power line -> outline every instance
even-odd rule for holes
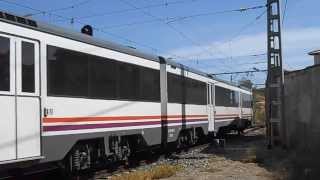
[[[212,12],[202,13],[196,14],[185,16],[175,18],[167,23],[172,23],[178,21],[186,20],[187,19],[199,17],[204,16],[208,16],[220,14],[235,12],[245,12],[250,10],[254,10],[264,8],[267,6],[265,5],[261,5],[259,6],[255,6],[251,7],[243,8],[228,10]]]
[[[194,45],[197,46],[213,56],[214,56],[211,51],[205,48],[204,48],[199,44],[191,38],[181,31],[171,24],[168,23],[164,21],[160,18],[154,15],[149,12],[142,9],[142,10],[138,7],[131,3],[126,1],[127,0],[122,0],[120,1],[126,4],[131,7],[139,9],[143,14],[152,18],[156,20],[158,20],[162,22],[168,27],[172,30],[176,32],[178,34],[184,39],[190,42]]]
[[[158,53],[161,51],[158,49],[153,47],[146,44],[134,41],[121,35],[120,35],[106,31],[100,27],[92,26],[95,31],[102,33],[120,40],[122,40],[128,43],[135,44],[139,46],[144,48],[149,49],[156,53]],[[0,0],[0,2],[4,2],[5,3],[14,5],[18,7],[20,7],[38,12],[40,13],[40,12],[46,15],[50,15],[76,23],[80,24],[81,25],[86,25],[88,24],[71,17],[68,17],[64,16],[54,13],[45,11],[21,4],[13,2],[6,0]],[[191,58],[171,53],[167,53],[171,56],[176,58],[183,59],[192,60]]]
[[[242,34],[242,32],[246,30],[247,28],[252,27],[252,26],[256,21],[260,20],[263,16],[264,15],[266,14],[267,10],[265,10],[257,16],[251,21],[247,24],[246,24],[241,28],[240,29],[236,34],[235,32],[235,35],[230,38],[231,39],[221,44],[222,45],[227,44],[225,43],[230,43],[236,39],[236,38]],[[215,60],[221,59],[219,60],[234,58],[232,57],[228,57],[226,58],[218,58]],[[252,55],[255,56],[266,55],[266,53],[262,53],[260,54]]]
[[[267,53],[259,53],[255,54],[250,54],[237,56],[233,56],[232,58],[236,58],[251,57],[258,57],[267,55]],[[230,57],[225,57],[227,58],[220,58],[210,59],[213,60],[223,60],[230,59]]]
[[[172,23],[185,20],[188,19],[195,18],[203,16],[210,16],[220,14],[230,13],[235,12],[240,12],[242,13],[246,11],[260,9],[260,8],[264,8],[267,6],[262,5],[260,6],[255,6],[251,7],[243,8],[228,10],[211,12],[194,14],[192,15],[184,16],[172,17],[162,18],[150,20],[140,21],[128,23],[119,24],[113,25],[106,27],[105,28],[109,29],[126,27],[129,26],[134,26],[142,24],[147,24],[162,21],[166,21],[166,23]]]
[[[238,64],[236,65],[250,65],[263,64],[267,64],[267,61],[259,61],[255,62],[251,62]]]
[[[236,32],[234,36],[227,41],[226,41],[219,46],[221,46],[231,42],[235,39],[242,34],[242,32],[246,30],[247,28],[252,27],[252,26],[256,21],[260,20],[263,16],[264,15],[266,14],[267,10],[265,10],[257,16],[251,21],[240,28],[240,30]],[[216,58],[211,60],[222,60],[231,59],[235,57],[226,57],[224,58]],[[266,55],[266,53],[262,53],[260,54],[256,54],[256,56],[262,55]],[[235,58],[242,57],[240,56],[236,56]],[[201,53],[197,53],[197,55],[203,54]],[[212,47],[207,48],[210,50],[211,48]],[[217,49],[218,49],[218,47],[214,48]],[[254,54],[253,56],[255,56]]]
[[[171,5],[183,4],[191,2],[200,1],[198,0],[179,0],[175,1],[169,2],[154,4],[150,5],[136,8],[125,9],[121,10],[117,10],[109,12],[102,13],[85,16],[75,18],[77,19],[85,19],[97,17],[106,16],[110,15],[119,14],[135,11],[146,9],[161,7],[167,7]]]
[[[0,0],[0,2],[4,2],[5,3],[10,4],[27,9],[35,11],[41,13],[50,15],[55,16],[59,18],[64,19],[70,21],[72,21],[81,25],[87,25],[87,24],[69,17],[62,16],[58,14],[52,13],[51,12],[49,13],[45,11],[28,6],[14,2],[6,0]],[[132,43],[142,47],[147,48],[155,52],[159,52],[159,50],[155,48],[145,44],[139,43],[130,39],[124,37],[110,32],[108,32],[100,28],[96,27],[93,26],[93,30],[95,30],[104,34],[111,36],[115,38],[120,39],[129,43]],[[174,56],[178,57],[182,57],[183,56],[173,55]]]
[[[79,2],[72,5],[71,5],[64,7],[53,9],[41,12],[29,14],[25,15],[24,17],[36,16],[37,15],[47,13],[51,13],[61,11],[63,11],[76,8],[88,3],[93,0],[85,0],[80,2]]]
[[[267,72],[267,70],[265,69],[261,70],[255,70],[245,71],[231,72],[226,72],[220,73],[210,74],[215,76],[218,75],[222,75],[235,74],[239,74],[254,73],[258,73]]]
[[[285,19],[286,15],[286,12],[287,8],[288,0],[285,0],[285,4],[284,9],[282,20],[282,27],[284,24]]]
[[[267,12],[267,10],[265,10],[257,16],[251,21],[247,24],[242,27],[228,42],[231,42],[235,39],[243,33],[241,32],[244,32],[247,28],[252,27],[252,25],[263,17]]]

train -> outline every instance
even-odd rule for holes
[[[220,79],[211,75],[159,56],[141,52],[133,48],[102,40],[81,32],[77,32],[6,12],[0,12],[0,112],[1,116],[0,125],[0,170],[22,168],[47,164],[59,164],[70,172],[76,172],[92,168],[102,163],[127,159],[135,153],[153,147],[166,148],[170,146],[180,147],[194,144],[204,137],[215,136],[220,133],[232,130],[240,131],[250,126],[253,117],[252,104],[252,90]]]

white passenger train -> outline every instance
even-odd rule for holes
[[[0,124],[0,168],[4,169],[46,163],[59,163],[71,171],[77,171],[93,167],[102,162],[116,160],[124,160],[137,151],[148,148],[155,147],[183,146],[196,143],[202,136],[232,129],[239,130],[246,128],[252,118],[251,91],[217,79],[209,75],[192,69],[161,57],[141,53],[133,49],[105,41],[99,40],[85,34],[70,31],[0,11],[0,111],[1,115]]]

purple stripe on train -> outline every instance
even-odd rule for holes
[[[161,124],[161,121],[149,121],[145,122],[135,122],[121,123],[117,123],[99,124],[90,124],[72,125],[65,125],[49,126],[45,126],[43,127],[43,131],[62,131],[73,130],[92,129],[108,128],[121,127],[134,126],[153,125],[157,125]],[[198,119],[194,120],[188,119],[187,122],[207,121],[209,120],[207,119]],[[175,123],[182,123],[182,120],[170,120],[168,123],[168,124]]]

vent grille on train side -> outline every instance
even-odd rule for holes
[[[37,27],[37,25],[36,21],[32,20],[17,16],[7,13],[1,12],[0,10],[0,18],[3,19],[4,19],[18,23],[28,25],[33,27]]]

